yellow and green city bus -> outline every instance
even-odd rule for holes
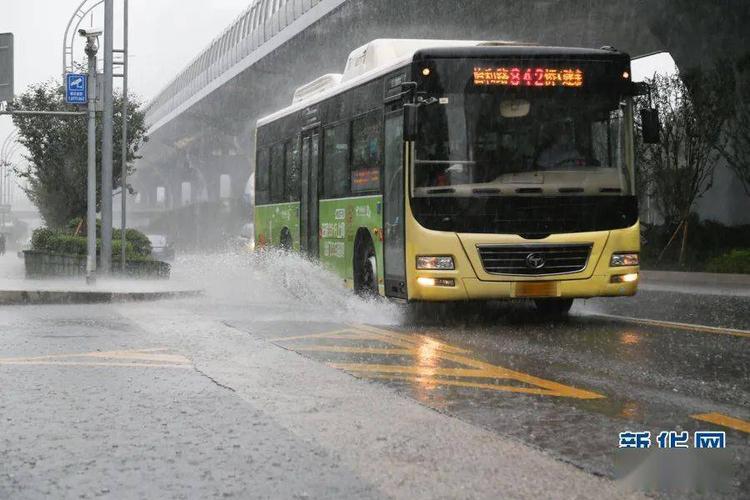
[[[529,298],[545,313],[566,313],[575,298],[634,295],[637,289],[639,265],[639,228],[634,176],[632,81],[629,55],[615,50],[547,47],[496,42],[425,40],[376,40],[352,52],[343,74],[328,74],[298,89],[290,106],[258,121],[256,142],[255,213],[256,248],[270,245],[301,251],[321,261],[356,291],[412,301],[452,301]]]

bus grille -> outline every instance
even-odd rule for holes
[[[585,269],[592,248],[592,244],[568,244],[564,245],[486,245],[478,246],[478,250],[485,272],[492,274],[529,275],[545,275],[575,273]]]

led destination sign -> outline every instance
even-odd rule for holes
[[[474,84],[478,86],[517,86],[540,87],[554,87],[558,86],[569,87],[583,87],[584,73],[580,68],[556,68],[536,67],[532,68],[512,67],[489,67],[485,68],[475,67],[473,72]]]

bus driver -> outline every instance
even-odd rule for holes
[[[576,147],[572,120],[565,120],[553,122],[544,127],[542,134],[545,139],[546,146],[540,153],[536,162],[537,166],[546,169],[551,169],[575,166],[584,161],[584,157]]]

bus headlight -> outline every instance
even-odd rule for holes
[[[616,253],[611,256],[610,265],[612,267],[631,266],[635,266],[639,265],[639,253]]]
[[[454,270],[454,263],[451,256],[418,256],[416,260],[416,267],[420,270]]]
[[[417,278],[418,284],[424,286],[428,286],[455,287],[455,280],[452,278],[436,278],[424,277]]]
[[[610,283],[631,283],[637,281],[639,277],[638,273],[628,273],[630,274],[618,275],[614,275],[610,277]]]

